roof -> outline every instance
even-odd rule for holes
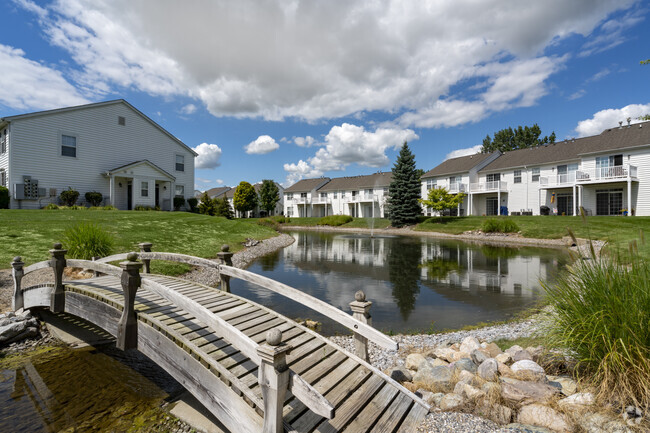
[[[70,111],[92,108],[117,104],[123,104],[130,108],[166,135],[184,147],[197,157],[198,155],[196,152],[157,123],[143,113],[125,100],[123,99],[113,100],[62,108],[35,112],[22,114],[0,118],[0,122],[9,122],[20,119],[31,117],[43,116],[51,114],[62,113]]]
[[[539,165],[580,159],[585,154],[605,152],[641,146],[650,145],[650,122],[646,121],[628,126],[618,127],[607,129],[598,135],[562,141],[551,144],[506,152],[494,161],[479,171],[490,171],[527,166]]]
[[[492,153],[476,153],[478,154],[464,156],[456,158],[447,159],[437,166],[421,176],[422,178],[467,172],[494,154]]]
[[[107,171],[106,174],[109,175],[113,174],[118,171],[124,170],[141,164],[145,164],[150,166],[156,170],[159,171],[166,176],[175,181],[176,177],[172,175],[166,171],[148,160],[144,159],[140,160],[127,164],[123,165]]]
[[[333,178],[326,184],[319,189],[319,191],[330,191],[347,190],[389,186],[392,179],[392,172],[381,172],[368,175],[364,175],[348,177]]]
[[[204,192],[207,193],[210,198],[218,198],[232,188],[225,186],[223,187],[217,187],[208,190]]]
[[[312,190],[318,189],[331,180],[327,177],[323,177],[321,178],[303,179],[292,185],[284,190],[285,193],[302,192],[308,192]]]

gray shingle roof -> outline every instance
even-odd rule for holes
[[[330,178],[325,177],[323,178],[303,179],[292,185],[284,190],[285,193],[302,192],[308,192],[312,190],[317,189],[325,184],[330,181]]]
[[[434,168],[425,173],[422,178],[467,172],[474,167],[492,155],[492,153],[479,153],[475,154],[446,160]]]
[[[218,198],[225,193],[231,189],[232,188],[225,186],[227,187],[218,187],[210,189],[206,191],[209,197],[214,198]]]
[[[388,187],[392,179],[392,172],[380,172],[369,175],[365,175],[346,177],[334,178],[317,190],[321,191],[328,191],[349,190],[382,187]]]

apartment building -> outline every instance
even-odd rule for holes
[[[328,203],[326,197],[324,198],[316,191],[329,182],[331,178],[324,178],[303,179],[292,185],[284,190],[284,215],[290,217],[299,217],[326,216]]]

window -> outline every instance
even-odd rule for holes
[[[434,179],[427,179],[427,190],[429,190],[437,188],[437,181]]]
[[[118,125],[123,126],[125,126],[125,117],[121,116],[118,116]]]
[[[389,187],[385,187],[384,186],[383,191],[384,196],[387,196],[389,193]]]
[[[0,132],[0,153],[6,153],[7,151],[7,130],[5,129],[4,131]]]
[[[492,173],[486,175],[486,181],[489,182],[496,182],[500,181],[500,173]]]
[[[178,197],[184,197],[184,185],[176,185],[175,188],[175,196]]]
[[[533,168],[532,171],[532,182],[539,182],[540,174],[540,168]]]
[[[149,190],[148,183],[147,181],[143,181],[142,183],[141,181],[141,197],[148,197],[148,192]]]
[[[6,172],[4,169],[0,169],[0,186],[6,187],[7,180],[6,179]]]
[[[76,151],[77,145],[75,136],[65,135],[61,135],[61,155],[63,156],[76,157]]]
[[[293,215],[293,207],[288,207],[287,210],[287,215],[288,217],[292,217]]]
[[[333,193],[333,199],[337,199],[338,197],[338,193],[339,192],[335,191]]]
[[[180,171],[183,172],[184,170],[184,156],[182,155],[176,155],[176,162],[175,167],[176,171]]]
[[[520,170],[515,170],[514,173],[514,183],[520,183],[522,182],[522,178],[521,175],[522,171]]]
[[[287,193],[285,197],[286,200],[292,200],[293,198],[293,193]],[[290,207],[289,209],[291,209]]]

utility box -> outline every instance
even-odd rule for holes
[[[38,180],[30,178],[32,176],[23,176],[23,184],[15,184],[14,191],[14,198],[20,200],[35,200],[46,195],[46,191],[45,188],[39,188]]]

